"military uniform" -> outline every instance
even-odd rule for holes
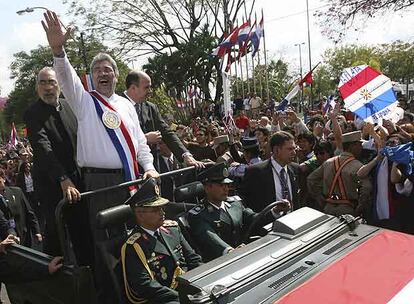
[[[176,277],[185,271],[195,268],[201,264],[201,257],[192,249],[183,236],[176,221],[165,220],[162,226],[154,231],[149,230],[137,225],[133,230],[127,241],[123,246],[121,250],[121,259],[126,297],[129,303],[175,303],[179,304],[178,295],[176,290],[177,284]],[[169,202],[166,199],[159,197],[159,189],[154,179],[150,179],[139,189],[135,195],[130,198],[127,202],[132,208],[139,207],[160,207]]]
[[[257,214],[250,209],[244,207],[241,198],[237,196],[229,197],[222,205],[225,208],[215,208],[205,199],[202,206],[197,206],[189,211],[188,221],[191,228],[190,231],[191,236],[201,253],[204,261],[210,261],[224,254],[230,249],[235,248],[242,243],[243,234],[255,218]]]
[[[342,152],[340,155],[329,159],[322,165],[308,176],[307,181],[309,193],[323,208],[323,212],[337,216],[344,214],[355,214],[357,210],[368,210],[371,203],[371,197],[372,185],[369,178],[357,178],[357,172],[363,164],[359,161],[355,159],[352,160],[344,166],[340,175],[342,179],[346,195],[351,204],[337,203],[326,203],[326,200],[331,198],[328,195],[336,172],[334,163],[336,158],[339,157],[339,163],[342,164],[353,155],[348,152]],[[341,198],[341,192],[338,186],[333,189],[333,198]]]

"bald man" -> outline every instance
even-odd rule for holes
[[[162,139],[175,156],[180,162],[184,162],[188,165],[203,166],[200,162],[196,161],[177,136],[175,132],[171,130],[162,117],[157,106],[146,100],[150,97],[151,91],[151,79],[148,74],[142,71],[137,71],[133,70],[127,75],[125,83],[126,85],[125,97],[129,99],[132,102],[136,109],[141,128],[146,136],[147,142],[150,146],[153,154],[157,154],[157,146]],[[154,159],[157,159],[157,155],[154,155]]]

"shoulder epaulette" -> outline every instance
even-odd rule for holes
[[[233,203],[231,202],[237,201],[241,201],[241,198],[239,196],[235,195],[236,196],[231,196],[226,199],[226,202]]]
[[[178,226],[178,223],[176,221],[170,220],[164,220],[163,227],[174,227]]]
[[[126,243],[129,244],[133,244],[141,237],[141,233],[139,232],[132,234],[128,239]]]
[[[205,208],[204,205],[200,205],[196,206],[189,211],[190,214],[196,215],[200,213]]]

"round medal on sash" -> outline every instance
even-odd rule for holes
[[[102,120],[104,124],[107,128],[114,129],[120,128],[119,127],[121,123],[121,120],[118,113],[111,111],[105,111],[102,116]]]

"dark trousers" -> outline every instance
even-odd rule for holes
[[[90,227],[93,238],[94,250],[94,256],[93,271],[99,303],[109,303],[111,298],[112,287],[106,267],[104,267],[104,261],[97,245],[108,238],[107,232],[112,236],[118,235],[124,228],[124,226],[114,227],[107,231],[98,228],[96,224],[96,217],[98,212],[124,203],[129,197],[129,192],[127,188],[122,188],[88,196],[86,200],[88,208]],[[124,182],[124,176],[120,173],[93,173],[83,172],[83,180],[86,191],[91,191],[119,184]]]
[[[67,226],[71,243],[78,265],[92,265],[93,259],[91,239],[89,224],[89,218],[86,204],[83,200],[82,201],[71,204],[64,209],[63,219]],[[48,254],[54,256],[62,255],[62,250],[56,224],[55,210],[57,205],[62,198],[62,191],[59,184],[55,183],[38,187],[38,195],[41,207],[42,214],[45,220],[44,237],[43,251]],[[73,177],[72,181],[79,185]],[[82,188],[78,186],[79,191],[82,191]]]

